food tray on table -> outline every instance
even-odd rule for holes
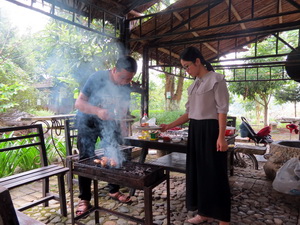
[[[146,126],[142,127],[138,126],[139,127],[135,127],[139,130],[160,130],[161,128],[162,127],[156,126]]]

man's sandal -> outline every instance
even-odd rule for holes
[[[113,199],[118,201],[122,203],[127,203],[131,202],[131,197],[129,196],[127,196],[120,192],[115,192],[117,193],[109,193],[109,196]]]
[[[79,216],[86,212],[92,207],[89,201],[85,200],[80,200],[77,206],[76,212],[76,216]]]
[[[203,217],[197,214],[196,216],[187,220],[188,223],[195,224],[199,224],[208,222],[212,222],[213,220],[214,219],[210,218]]]

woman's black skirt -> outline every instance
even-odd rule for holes
[[[187,209],[192,211],[197,210],[199,215],[229,222],[230,221],[231,201],[230,187],[229,187],[227,167],[227,152],[223,152],[217,151],[216,145],[219,131],[218,130],[218,121],[213,119],[209,120],[196,120],[190,119],[189,131],[186,167],[187,170],[186,175],[186,205]]]

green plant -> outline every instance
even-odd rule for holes
[[[16,83],[12,85],[8,85],[6,84],[0,83],[0,103],[1,107],[0,108],[0,112],[6,112],[6,110],[10,109],[18,105],[19,105],[15,100],[16,96],[21,93],[19,92],[27,89],[26,87],[20,84]]]
[[[50,164],[53,162],[59,161],[58,160],[58,156],[63,164],[66,157],[66,150],[65,141],[64,137],[60,136],[54,137],[51,138],[49,135],[49,137],[45,139],[45,143],[47,154],[48,160]],[[55,147],[54,145],[53,143],[55,143]]]
[[[11,175],[17,172],[26,171],[31,169],[38,168],[40,163],[40,158],[38,149],[35,148],[37,147],[31,146],[33,147],[28,147],[23,149],[13,150],[8,151],[0,153],[0,177],[3,177]],[[30,144],[30,141],[26,140],[22,140],[17,142],[9,141],[11,142],[0,143],[0,149],[2,149],[10,147],[14,145],[20,144],[22,145],[26,144]],[[14,132],[13,132],[12,132],[8,134],[4,134],[1,136],[12,137]]]

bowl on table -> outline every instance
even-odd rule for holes
[[[181,138],[175,137],[171,139],[173,141],[171,142],[177,143],[181,141]]]

